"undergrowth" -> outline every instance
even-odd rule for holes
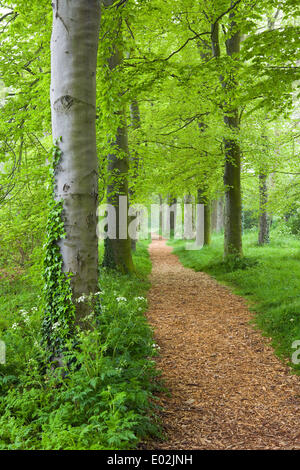
[[[76,354],[81,367],[75,366],[60,376],[41,369],[40,365],[43,354],[41,347],[41,315],[38,308],[38,291],[29,290],[17,280],[0,286],[0,296],[5,300],[0,309],[0,337],[7,345],[7,360],[5,365],[0,365],[0,449],[42,450],[97,449],[134,449],[139,441],[149,435],[158,435],[160,431],[156,418],[156,406],[153,392],[160,387],[154,360],[156,353],[152,332],[144,316],[147,305],[145,297],[149,284],[147,277],[151,269],[146,243],[139,243],[135,260],[137,271],[135,275],[128,276],[102,270],[100,277],[102,308],[101,321],[90,330],[81,333],[81,345]]]

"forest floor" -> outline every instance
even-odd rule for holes
[[[147,314],[150,324],[155,328],[155,340],[161,351],[156,363],[162,371],[162,376],[171,395],[161,394],[159,398],[162,407],[161,416],[166,436],[164,441],[154,440],[146,444],[146,449],[300,449],[300,378],[291,374],[289,368],[275,356],[269,340],[250,324],[253,315],[247,307],[244,299],[234,294],[226,287],[221,285],[207,274],[183,267],[164,240],[153,240],[149,250],[154,269],[151,276],[152,287],[149,293],[149,309]]]

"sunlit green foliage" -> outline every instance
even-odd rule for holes
[[[267,210],[278,224],[277,231],[271,233],[271,246],[258,248],[254,231],[245,237],[245,259],[236,264],[236,260],[222,261],[222,234],[199,253],[182,251],[180,243],[177,247],[183,262],[194,268],[206,270],[220,279],[235,284],[243,295],[255,297],[259,324],[273,339],[280,354],[289,355],[292,339],[299,339],[298,290],[298,239],[289,235],[299,233],[299,186],[300,182],[298,87],[299,83],[299,0],[293,0],[216,0],[128,0],[103,11],[99,44],[99,57],[97,75],[97,140],[99,159],[99,184],[100,202],[104,202],[108,178],[106,160],[121,119],[119,111],[125,109],[128,127],[130,153],[139,156],[139,172],[130,181],[135,201],[147,204],[158,200],[158,195],[177,197],[195,193],[205,183],[205,194],[210,201],[223,194],[224,139],[234,138],[238,141],[242,154],[242,191],[243,207],[249,221],[257,220],[259,212],[259,173],[267,175],[269,197]],[[41,348],[42,262],[50,200],[49,156],[52,148],[49,93],[50,83],[50,41],[52,13],[50,0],[5,0],[0,6],[0,331],[8,346],[8,364],[0,367],[0,449],[115,449],[132,448],[146,434],[157,430],[148,419],[152,411],[150,404],[156,373],[152,363],[153,349],[151,332],[142,315],[146,305],[144,301],[134,298],[145,294],[148,284],[145,280],[150,268],[144,247],[139,247],[136,258],[139,273],[131,278],[102,271],[100,282],[103,293],[103,313],[101,325],[82,335],[82,349],[76,351],[82,367],[69,373],[67,380],[57,384],[58,376],[39,369],[44,354]],[[230,57],[225,53],[233,10],[237,29],[242,35],[241,54]],[[227,100],[239,110],[240,127],[238,132],[231,132],[222,122]],[[113,72],[106,66],[113,42],[123,50],[123,61]],[[218,22],[220,27],[220,57],[211,57],[211,32]],[[142,121],[137,129],[132,124],[128,106],[134,99],[138,104]],[[224,87],[233,75],[238,85],[229,90]]]

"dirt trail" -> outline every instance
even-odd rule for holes
[[[163,407],[162,418],[168,441],[163,442],[157,441],[148,443],[147,449],[300,449],[300,378],[289,374],[289,369],[275,357],[267,339],[249,325],[251,314],[242,299],[204,273],[198,273],[183,267],[176,256],[172,254],[172,248],[166,245],[164,241],[154,240],[150,246],[150,253],[153,264],[152,285],[149,295],[149,311],[147,315],[151,324],[155,329],[155,336],[161,354],[157,362],[172,396],[160,396]]]

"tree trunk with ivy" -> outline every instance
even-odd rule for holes
[[[95,123],[96,115],[96,72],[100,22],[100,0],[77,0],[73,2],[61,0],[53,2],[53,27],[51,43],[51,99],[53,140],[55,144],[54,159],[54,174],[53,178],[55,203],[52,212],[52,217],[48,225],[48,253],[46,259],[46,270],[52,270],[53,277],[48,281],[53,283],[49,289],[48,304],[44,324],[55,322],[55,324],[68,323],[68,311],[62,309],[61,318],[58,318],[58,301],[64,289],[64,297],[70,297],[61,301],[74,306],[74,322],[81,325],[85,316],[89,313],[90,307],[86,297],[98,291],[98,240],[96,232],[97,225],[98,177],[98,166]],[[54,272],[54,266],[47,266],[47,259],[56,266],[57,272]],[[61,287],[64,279],[70,290]]]
[[[129,200],[128,177],[130,156],[129,158],[127,125],[125,108],[120,99],[119,109],[114,112],[115,117],[119,117],[119,125],[117,129],[115,139],[111,144],[111,151],[108,156],[108,172],[107,203],[115,208],[115,216],[116,230],[115,237],[107,237],[104,244],[105,248],[103,262],[103,266],[112,269],[125,273],[129,273],[134,271],[134,266],[132,258],[131,241],[128,231],[129,220],[128,215]],[[116,31],[114,31],[114,37],[119,39],[113,40],[110,49],[110,56],[108,60],[109,71],[113,73],[122,63],[123,57],[121,49],[121,41]],[[112,6],[114,0],[104,0],[103,3],[106,8]],[[120,27],[122,19],[118,18]],[[112,223],[108,216],[108,224]]]

